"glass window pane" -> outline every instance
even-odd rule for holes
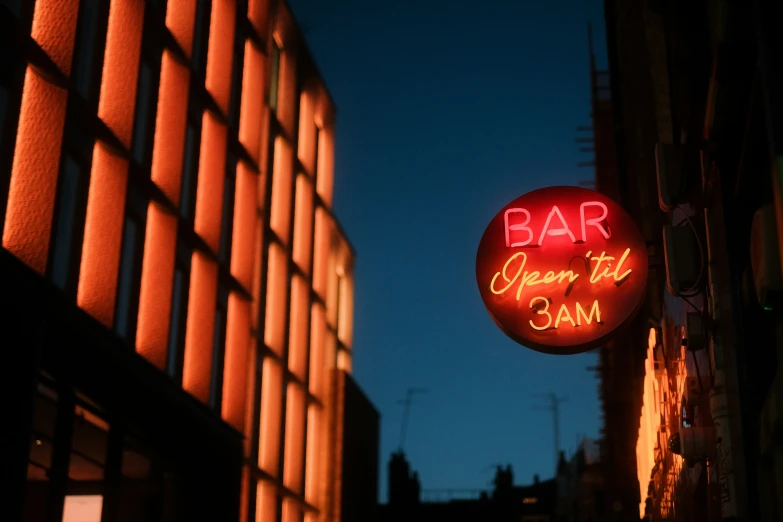
[[[162,509],[162,477],[158,477],[153,474],[153,467],[147,451],[134,439],[126,436],[123,445],[121,468],[121,480],[117,504],[117,522],[133,522],[151,520],[160,520]]]
[[[271,57],[271,68],[269,100],[269,105],[272,110],[276,112],[278,99],[278,92],[280,61],[280,50],[275,42],[273,41]]]
[[[117,294],[117,307],[116,329],[119,335],[126,339],[128,338],[130,319],[132,292],[132,285],[134,270],[134,263],[136,256],[136,248],[138,240],[138,227],[135,221],[131,217],[126,217],[123,235],[123,242]]]
[[[197,143],[196,142],[196,131],[192,124],[188,124],[186,132],[186,138],[183,165],[180,204],[180,215],[185,218],[189,217],[192,211],[193,204],[191,200],[193,196],[194,188],[194,175],[196,160],[195,156]]]
[[[133,159],[140,164],[145,164],[148,156],[147,151],[149,142],[151,144],[150,135],[153,131],[149,126],[152,109],[153,109],[151,101],[153,96],[153,74],[152,67],[148,60],[142,54],[139,77],[136,112],[134,125],[133,144]]]
[[[207,8],[205,0],[197,0],[197,9],[194,30],[193,43],[192,66],[198,73],[205,63],[204,56],[206,53],[208,41],[207,34],[205,34],[205,28],[208,32],[208,21],[204,20],[205,17],[209,17],[210,14]]]
[[[81,0],[79,8],[78,32],[76,39],[72,77],[77,90],[85,99],[89,99],[91,94],[92,70],[95,60],[95,46],[97,31],[99,8],[99,0]]]
[[[223,373],[225,346],[225,311],[218,306],[215,315],[215,321],[213,337],[213,354],[211,384],[210,403],[213,408],[219,409],[221,405],[222,395]]]
[[[59,202],[59,209],[56,219],[56,233],[53,252],[52,281],[63,290],[66,286],[70,264],[72,256],[73,239],[80,173],[81,167],[68,155],[64,161],[61,176],[60,187],[58,196]]]
[[[236,159],[230,152],[227,167],[227,174],[225,180],[222,209],[222,216],[219,257],[221,262],[227,263],[230,259],[233,225],[233,213],[234,207]]]
[[[169,331],[168,352],[168,374],[173,377],[179,374],[182,362],[180,355],[181,338],[181,330],[180,326],[185,312],[185,301],[186,297],[185,293],[187,281],[183,268],[178,267],[175,271],[173,289],[171,314]]]
[[[54,391],[39,385],[39,393],[36,400],[30,444],[23,521],[28,522],[41,522],[45,521],[49,490],[57,407],[57,397]]]

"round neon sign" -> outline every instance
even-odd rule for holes
[[[604,343],[637,313],[646,289],[648,268],[646,244],[630,216],[615,202],[599,193],[578,187],[562,186],[541,189],[522,195],[507,205],[493,218],[480,241],[476,263],[476,276],[482,299],[492,319],[510,337],[522,345],[541,352],[553,354],[573,354],[587,351]]]

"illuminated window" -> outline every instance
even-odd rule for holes
[[[115,325],[117,333],[128,341],[130,345],[135,345],[135,334],[138,310],[138,304],[143,254],[144,234],[148,204],[146,200],[138,191],[134,184],[130,183],[128,189],[125,220],[122,243],[117,293],[115,320]]]
[[[190,249],[180,242],[177,247],[172,295],[171,313],[169,327],[167,373],[178,383],[182,381],[182,375],[184,355],[184,346],[186,327],[188,303],[190,274],[190,264],[192,256]]]
[[[233,229],[234,208],[237,160],[236,156],[228,150],[225,180],[223,192],[223,196],[219,255],[221,263],[228,265],[230,261]]]
[[[192,65],[197,74],[202,73],[206,65],[206,61],[208,48],[208,41],[209,27],[211,15],[209,1],[207,0],[197,0],[197,5],[193,38],[193,42]]]
[[[189,120],[187,125],[184,152],[181,187],[180,202],[180,216],[188,220],[192,221],[195,213],[196,195],[196,191],[198,172],[199,145],[200,137],[200,117],[193,117],[189,114]]]
[[[218,289],[217,303],[215,315],[215,321],[213,333],[213,343],[212,352],[213,358],[211,368],[210,406],[215,410],[220,412],[222,400],[223,376],[226,335],[226,321],[227,311],[228,291],[222,284]]]
[[[85,100],[97,102],[98,89],[101,77],[99,68],[103,58],[103,47],[105,43],[109,3],[101,0],[81,0],[79,4],[79,10],[71,76],[77,91]]]
[[[281,51],[273,37],[270,61],[271,66],[270,73],[269,98],[269,106],[273,112],[277,112],[278,100],[279,83],[280,71],[280,65]]]

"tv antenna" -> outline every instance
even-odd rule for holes
[[[560,432],[559,421],[560,405],[563,403],[568,401],[568,397],[559,397],[554,393],[547,394],[539,394],[534,396],[535,398],[544,399],[549,403],[547,407],[536,407],[535,410],[550,411],[553,417],[553,437],[555,470],[556,472],[559,460],[560,450]]]
[[[419,388],[408,388],[404,399],[397,402],[404,406],[401,428],[399,447],[399,451],[403,452],[407,432],[408,422],[410,414],[410,410],[413,403],[414,396],[428,393],[428,390]]]

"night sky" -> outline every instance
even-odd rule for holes
[[[595,438],[601,426],[596,377],[585,369],[597,362],[594,354],[564,357],[540,354],[515,344],[496,328],[481,303],[474,276],[475,251],[484,229],[495,213],[517,196],[540,187],[592,179],[592,169],[578,168],[576,163],[592,159],[579,151],[577,126],[590,124],[587,22],[592,22],[600,67],[606,64],[601,0],[567,0],[563,2],[434,0],[289,0],[337,106],[335,211],[357,252],[355,295],[354,375],[381,414],[381,498],[386,499],[386,463],[399,444],[402,407],[399,403],[408,387],[428,388],[430,393],[415,398],[405,448],[414,469],[419,471],[423,489],[488,487],[496,463],[512,464],[517,484],[531,483],[534,474],[550,478],[554,472],[552,416],[535,408],[546,404],[532,395],[553,392],[568,397],[561,414],[561,446],[573,452],[579,433]]]

